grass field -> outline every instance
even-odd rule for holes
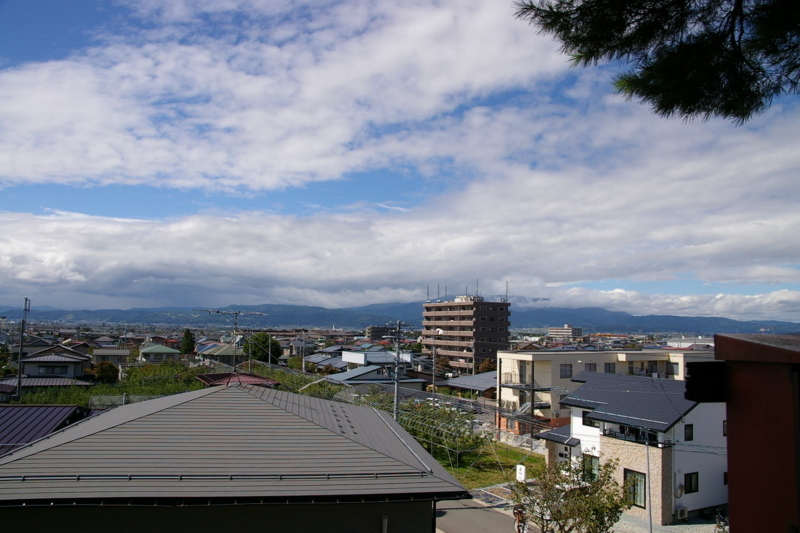
[[[515,474],[515,468],[517,464],[524,464],[528,470],[527,475],[528,479],[536,472],[544,468],[544,458],[538,454],[530,454],[522,449],[495,442],[489,442],[484,450],[479,454],[469,454],[461,457],[457,463],[453,460],[452,464],[448,457],[437,456],[438,461],[459,481],[468,489],[484,487],[514,480]]]

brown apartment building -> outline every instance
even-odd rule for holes
[[[505,350],[509,348],[510,304],[504,299],[498,302],[488,302],[479,296],[458,296],[452,301],[431,301],[423,304],[422,334],[423,353],[431,355],[435,352],[437,357],[445,356],[449,359],[451,367],[463,373],[474,373],[475,367],[484,359],[496,359],[498,350]]]

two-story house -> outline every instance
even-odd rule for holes
[[[727,466],[726,411],[724,403],[699,403],[685,399],[685,382],[657,378],[585,372],[573,378],[581,385],[560,401],[571,408],[570,424],[552,431],[536,434],[537,438],[547,440],[548,461],[580,460],[590,465],[613,459],[618,460],[617,480],[620,484],[629,483],[629,494],[633,503],[630,513],[645,519],[651,516],[654,523],[665,525],[701,510],[722,506],[727,503]]]

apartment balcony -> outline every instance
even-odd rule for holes
[[[471,317],[476,313],[472,310],[454,311],[444,311],[423,311],[423,318],[436,317]]]
[[[474,324],[474,318],[461,319],[443,318],[445,319],[429,318],[423,322],[423,326],[427,328],[430,327],[472,327]],[[428,330],[422,332],[424,333]]]
[[[508,388],[532,391],[540,391],[544,392],[551,391],[551,387],[544,387],[540,385],[534,380],[528,376],[522,377],[516,373],[503,373],[501,377],[501,386]]]
[[[673,441],[669,440],[658,441],[655,434],[649,433],[646,438],[642,432],[637,430],[633,433],[620,431],[612,429],[606,429],[601,433],[605,437],[631,442],[658,448],[667,448],[672,447],[676,444]]]

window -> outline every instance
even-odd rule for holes
[[[727,436],[727,420],[723,420],[723,436]]]
[[[689,441],[693,441],[693,424],[686,424],[684,427],[684,440],[688,442]]]
[[[515,430],[516,428],[516,421],[513,419],[507,419],[507,429],[510,430]]]
[[[647,366],[647,370],[648,374],[653,374],[658,372],[658,368],[657,361],[648,361]]]
[[[699,492],[699,476],[697,472],[694,473],[690,473],[684,474],[684,485],[686,494]]]
[[[490,311],[494,311],[494,307],[493,306],[489,306],[488,309]]]
[[[481,316],[480,319],[481,321],[485,321],[488,319],[484,316]]]
[[[481,337],[480,340],[482,342],[486,342],[487,338],[485,337]]]
[[[501,327],[497,328],[498,332],[503,332],[505,331],[505,327]]]
[[[624,469],[624,482],[628,487],[628,499],[635,507],[646,508],[646,490],[645,486],[646,480],[646,475],[632,470]]]
[[[486,311],[487,307],[485,306],[480,306],[480,310],[482,311]]]
[[[668,376],[674,376],[679,374],[679,363],[668,362],[666,367],[666,371]]]
[[[572,364],[560,364],[560,378],[565,379],[572,378]]]
[[[505,321],[505,317],[498,317],[498,321],[503,322]]]
[[[596,367],[597,367],[596,363],[585,363],[584,366],[584,370],[588,372],[596,372]]]
[[[616,373],[615,363],[604,363],[604,373]]]
[[[599,473],[599,458],[591,455],[585,454],[582,456],[583,462],[582,466],[583,472],[582,471],[584,481],[592,481],[596,479]]]
[[[591,411],[583,411],[582,414],[582,422],[583,426],[594,427],[599,427],[599,423],[586,417],[591,414]]]
[[[634,375],[634,363],[633,361],[629,361],[628,364],[628,374],[630,375]]]
[[[486,327],[480,327],[479,330],[482,331],[486,331]]]
[[[39,374],[68,374],[68,366],[39,366]]]

